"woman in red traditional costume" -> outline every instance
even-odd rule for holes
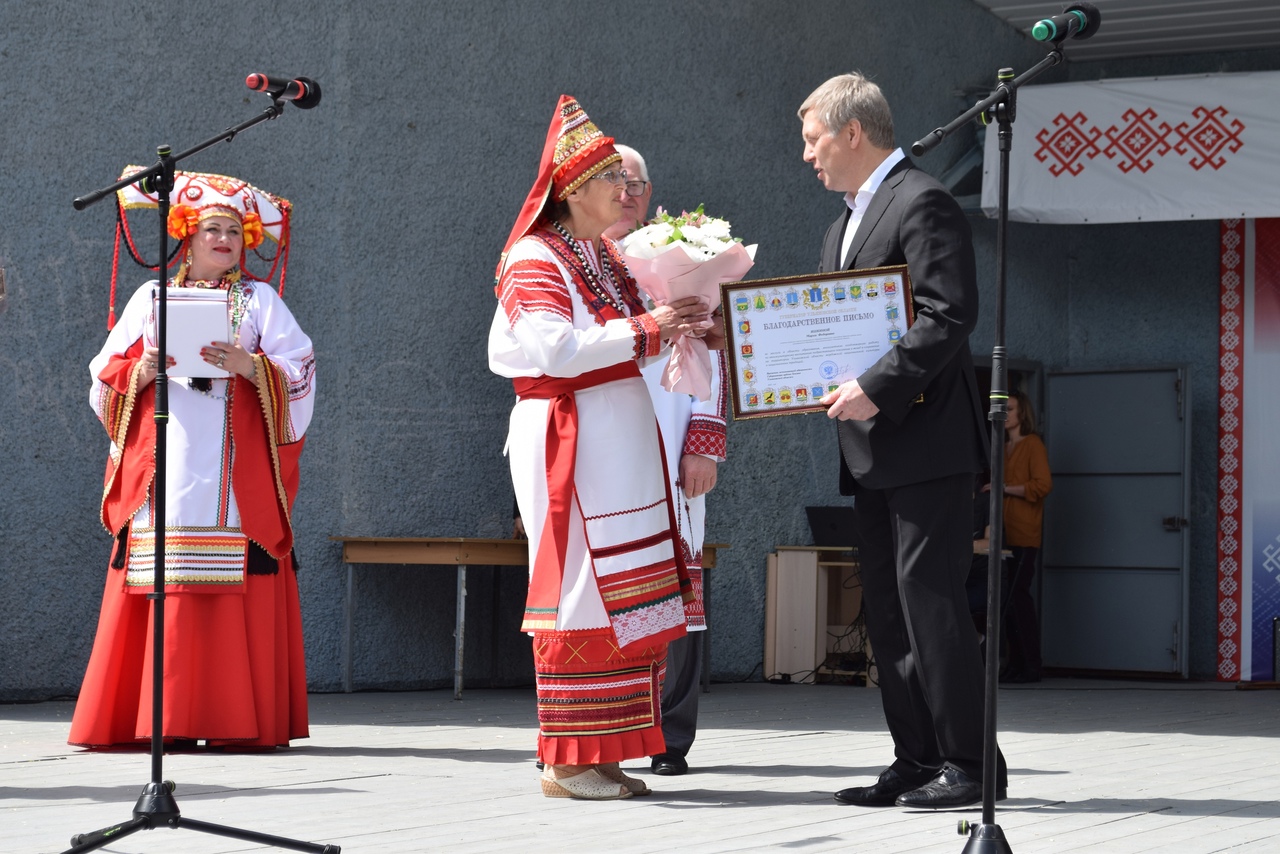
[[[672,509],[654,412],[638,363],[661,353],[667,340],[678,333],[702,335],[711,324],[708,306],[698,298],[686,298],[646,313],[616,245],[601,234],[620,218],[626,176],[611,138],[603,136],[572,97],[562,96],[551,122],[537,178],[509,238],[497,273],[498,304],[489,337],[490,369],[513,382],[518,399],[511,414],[507,447],[518,505],[530,542],[530,585],[522,630],[532,633],[539,722],[538,757],[545,765],[541,788],[546,796],[607,800],[649,793],[644,783],[622,773],[618,763],[664,752],[659,707],[667,641],[685,634],[684,597],[692,595],[687,574],[674,546]]]
[[[290,204],[242,182],[222,176],[179,172],[176,177],[167,231],[184,242],[185,258],[168,287],[211,299],[226,309],[228,341],[199,341],[199,364],[182,364],[169,354],[164,520],[155,518],[155,379],[158,374],[153,281],[136,290],[91,366],[91,403],[111,439],[100,517],[115,540],[94,646],[73,718],[69,743],[93,747],[147,742],[152,734],[152,607],[156,528],[163,523],[165,584],[162,737],[170,743],[204,739],[210,747],[272,749],[309,734],[300,608],[290,515],[298,484],[298,461],[313,410],[315,385],[313,346],[272,286],[243,274],[244,249],[255,249],[267,236],[277,244],[276,260],[287,257]],[[158,205],[133,185],[120,192],[121,227],[128,234],[127,210]],[[166,336],[172,352],[178,343],[171,328]]]

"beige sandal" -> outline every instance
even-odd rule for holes
[[[624,786],[635,796],[643,796],[648,795],[653,792],[644,781],[630,776],[621,770],[619,763],[615,762],[596,766],[596,770],[606,779]]]
[[[552,765],[546,765],[541,780],[541,786],[544,796],[555,798],[569,798],[591,800],[610,800],[630,798],[633,794],[626,786],[608,779],[601,775],[595,767],[573,776],[560,778],[555,777]]]

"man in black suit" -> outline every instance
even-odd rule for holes
[[[963,588],[971,560],[971,525],[974,475],[986,466],[984,423],[967,339],[978,317],[978,293],[970,228],[961,209],[944,187],[912,164],[894,144],[891,111],[878,86],[857,73],[833,77],[812,93],[800,108],[805,158],[827,189],[844,194],[847,208],[825,234],[821,271],[907,264],[916,319],[897,344],[868,370],[821,398],[838,427],[841,493],[855,496],[856,530],[870,641],[877,663],[884,710],[897,757],[873,785],[837,791],[836,801],[854,805],[953,808],[981,802],[983,759],[983,667]],[[1003,799],[1007,779],[1002,760],[996,795]]]

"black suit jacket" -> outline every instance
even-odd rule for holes
[[[980,404],[968,339],[978,317],[978,295],[971,229],[959,205],[942,185],[905,159],[892,168],[873,197],[851,245],[848,264],[839,258],[848,210],[830,226],[823,243],[821,272],[906,264],[912,285],[915,320],[898,344],[858,378],[865,393],[881,410],[869,421],[842,421],[837,425],[842,459],[841,493],[852,494],[852,478],[865,488],[884,489],[964,472],[977,473],[987,466],[984,416]]]

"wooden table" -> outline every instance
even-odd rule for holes
[[[352,692],[354,612],[354,569],[356,564],[376,564],[456,566],[456,585],[457,597],[455,627],[454,697],[461,700],[464,674],[466,575],[467,566],[528,566],[528,540],[449,537],[447,538],[409,538],[332,536],[331,540],[343,543],[343,560],[347,565],[347,581],[345,599],[345,629],[342,662],[344,692]],[[715,566],[718,548],[728,548],[723,544],[704,544],[704,598],[709,611],[709,596],[705,596],[705,587],[709,587],[709,570]],[[706,660],[709,656],[709,646],[704,644],[703,690],[710,684]]]

